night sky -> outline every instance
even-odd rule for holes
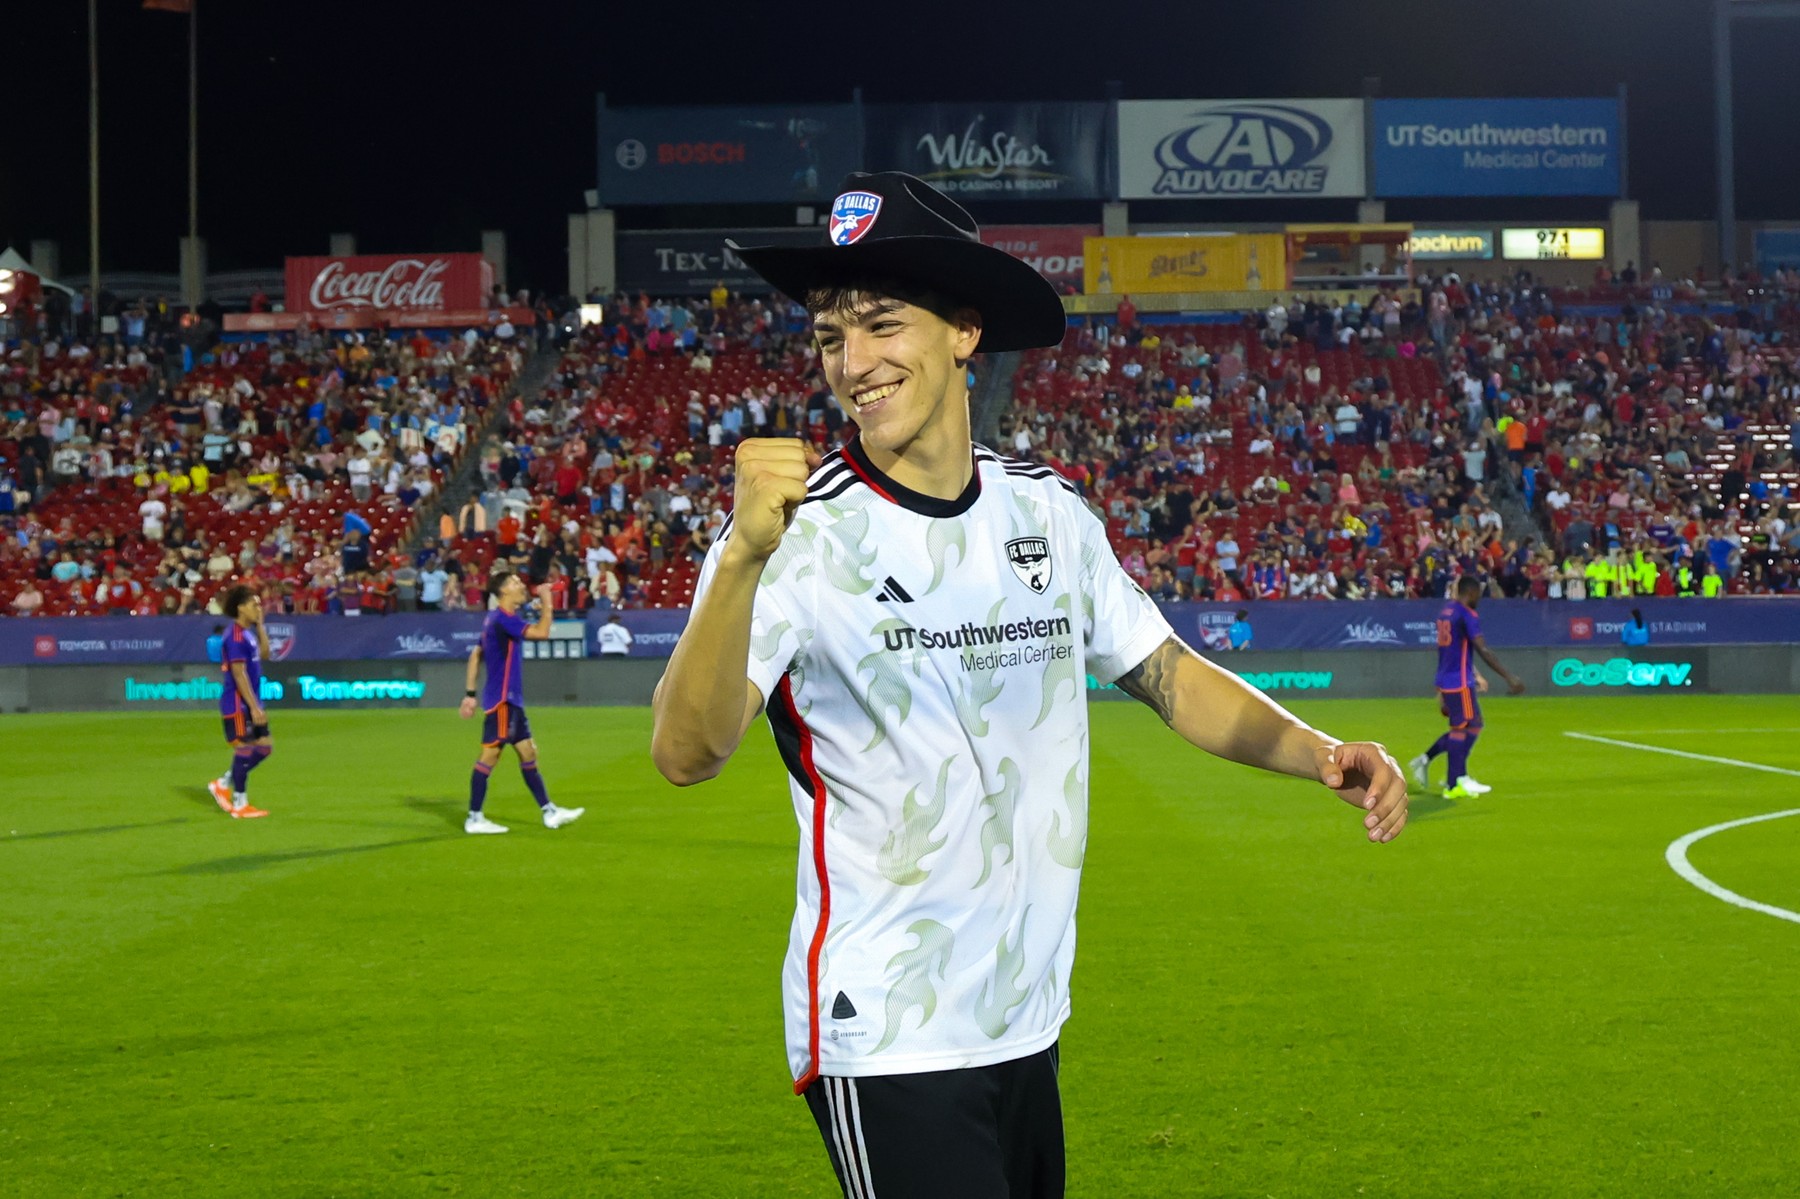
[[[1709,219],[1715,214],[1709,5],[1703,0],[1411,0],[1086,3],[812,4],[423,3],[418,0],[200,0],[201,222],[214,270],[277,266],[287,253],[325,253],[331,231],[354,232],[363,251],[477,249],[483,227],[509,232],[515,283],[564,283],[566,214],[580,209],[595,172],[595,92],[618,104],[839,101],[860,85],[867,101],[1100,99],[1110,79],[1130,98],[1353,96],[1375,75],[1385,96],[1610,95],[1629,85],[1630,189],[1648,219]],[[186,18],[140,9],[139,0],[100,0],[104,266],[173,272],[186,220]],[[0,146],[0,243],[58,238],[65,275],[86,269],[86,44],[84,0],[11,3],[5,17],[8,102]],[[1800,70],[1800,20],[1741,25],[1736,53],[1740,216],[1800,219]],[[1390,219],[1604,217],[1604,202],[1390,201]],[[1220,220],[1353,219],[1354,203],[1318,201],[1259,212],[1213,210]],[[1032,219],[1017,204],[984,219]],[[1062,206],[1048,221],[1096,216]]]

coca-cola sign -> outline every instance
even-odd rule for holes
[[[451,253],[374,256],[288,258],[286,266],[286,306],[288,311],[322,313],[357,311],[415,314],[434,310],[483,308],[488,302],[492,284],[492,267],[480,254]]]

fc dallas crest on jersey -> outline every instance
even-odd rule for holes
[[[1049,585],[1052,572],[1052,564],[1047,539],[1039,537],[1025,537],[1011,540],[1006,543],[1007,556],[1013,570],[1020,580],[1038,594],[1043,594]]]

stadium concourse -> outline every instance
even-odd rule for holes
[[[1125,567],[1158,599],[1437,597],[1460,574],[1481,577],[1491,594],[1534,598],[1791,593],[1800,587],[1800,531],[1792,517],[1800,473],[1800,275],[1726,277],[1706,288],[1600,274],[1586,291],[1546,290],[1530,280],[1426,279],[1419,303],[1384,294],[1370,305],[1281,303],[1219,323],[1137,317],[1127,301],[1116,317],[1076,322],[1060,348],[1026,354],[1013,375],[998,448],[1057,468],[1098,506]],[[186,372],[172,368],[180,347],[153,318],[112,339],[41,326],[8,346],[0,388],[6,434],[0,447],[0,600],[11,615],[202,611],[227,579],[258,580],[276,611],[337,612],[479,605],[481,579],[501,559],[554,586],[557,608],[686,606],[703,556],[730,506],[732,445],[747,435],[799,433],[829,447],[847,432],[817,377],[803,312],[782,301],[717,295],[690,302],[618,297],[563,346],[541,389],[515,388],[530,349],[518,337],[300,333],[203,346]],[[464,467],[468,499],[445,505],[439,493]]]

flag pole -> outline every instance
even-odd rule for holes
[[[197,0],[190,0],[188,11],[189,18],[188,39],[189,64],[188,161],[188,190],[189,194],[188,235],[190,239],[198,239],[198,133],[197,110]]]

